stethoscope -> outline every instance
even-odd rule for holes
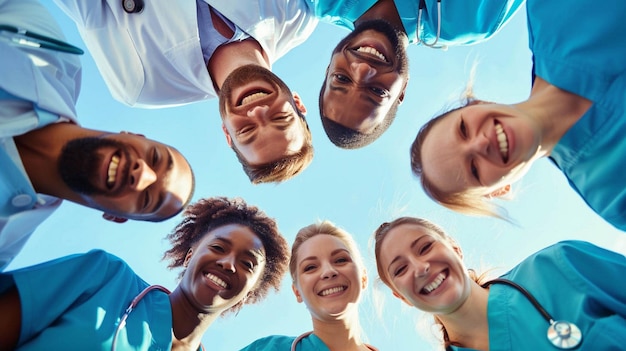
[[[428,47],[432,48],[441,49],[447,49],[447,45],[436,45],[440,37],[441,27],[441,0],[437,0],[437,16],[438,20],[437,25],[437,32],[435,40],[431,43],[427,43],[420,38],[419,32],[421,23],[421,19],[423,10],[426,6],[426,0],[420,0],[418,9],[417,30],[417,44],[421,44]]]
[[[129,13],[138,13],[142,11],[144,7],[144,1],[142,0],[121,0],[122,6],[125,12]]]
[[[111,346],[111,351],[116,351],[116,345],[117,339],[119,332],[124,328],[127,319],[129,315],[138,304],[143,297],[153,290],[158,290],[164,292],[169,295],[171,292],[166,288],[162,286],[158,285],[151,285],[146,288],[142,291],[133,299],[128,307],[125,311],[120,320],[114,334]]]
[[[8,25],[0,25],[0,32],[8,32],[8,34],[1,35],[14,44],[31,47],[47,49],[78,55],[84,54],[84,51],[79,48],[62,41],[43,35],[35,33],[34,32]]]
[[[580,345],[582,338],[582,331],[573,323],[562,320],[555,321],[552,317],[526,289],[512,281],[504,279],[494,279],[482,285],[483,289],[492,284],[503,284],[511,286],[521,292],[533,305],[550,325],[547,331],[547,338],[554,346],[560,349],[570,349],[575,348]]]

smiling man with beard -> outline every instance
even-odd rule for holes
[[[127,13],[118,0],[94,1],[89,0],[54,0],[74,21],[114,98],[130,106],[155,108],[182,105],[213,98],[219,95],[225,80],[239,68],[248,65],[254,65],[276,81],[280,81],[271,71],[271,65],[290,50],[305,41],[313,31],[318,22],[304,0],[242,1],[200,0],[175,1],[159,0],[147,1],[140,13]],[[304,119],[304,105],[293,95],[293,109],[300,117],[282,121],[273,133],[259,133],[244,147],[225,121],[229,143],[233,148],[250,180],[255,183],[284,181],[298,174],[312,161],[311,135]],[[277,118],[266,114],[261,109],[254,114],[265,121]]]
[[[220,91],[219,100],[220,113],[223,121],[223,130],[229,145],[235,152],[246,173],[253,183],[280,181],[301,172],[311,161],[313,157],[311,134],[305,119],[306,109],[298,93],[292,93],[285,83],[270,71],[258,65],[251,64],[235,69],[225,80]]]
[[[17,40],[0,40],[0,48],[5,64],[0,65],[0,193],[0,271],[16,256],[37,226],[47,218],[61,203],[64,199],[105,212],[105,219],[121,222],[131,219],[149,221],[161,221],[178,214],[191,199],[194,187],[193,173],[187,161],[176,149],[141,136],[127,133],[112,133],[87,129],[78,125],[75,106],[80,86],[81,69],[78,57],[65,51],[54,50],[19,44],[21,28],[33,33],[63,40],[63,34],[45,8],[35,0],[0,0],[0,20],[8,38]],[[71,45],[63,44],[56,48],[69,49]]]
[[[307,0],[309,7],[322,20],[354,31],[339,43],[333,51],[320,94],[319,104],[322,123],[328,137],[336,146],[349,149],[364,147],[377,139],[389,128],[395,117],[398,107],[403,100],[409,76],[406,48],[409,43],[440,49],[450,46],[475,44],[489,38],[499,31],[519,8],[524,0],[490,0],[474,1],[452,0],[379,0],[351,1]]]

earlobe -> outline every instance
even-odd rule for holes
[[[406,81],[400,94],[398,98],[399,103],[400,105],[403,101],[405,96],[406,89],[408,85],[408,76]]]
[[[296,297],[298,303],[302,303],[303,301],[299,292],[295,284],[292,284],[292,290],[294,294]]]
[[[413,307],[413,304],[411,303],[401,295],[394,291],[392,292],[395,297],[401,300],[408,305],[412,307]]]
[[[293,95],[293,99],[297,109],[299,110],[301,114],[306,115],[307,111],[306,107],[299,96],[300,95],[294,92]]]
[[[227,143],[229,147],[232,147],[232,140],[230,135],[226,127],[225,128],[225,124],[222,124],[222,129],[226,139]]]
[[[507,185],[495,190],[486,196],[486,197],[490,198],[495,197],[501,197],[506,195],[510,192],[511,186],[509,183],[508,185]]]
[[[367,280],[368,282],[367,276],[364,271],[362,278],[361,277],[362,283],[362,290],[365,290],[367,286]]]
[[[115,216],[111,214],[107,213],[103,213],[102,216],[105,220],[110,221],[116,223],[124,223],[128,220],[127,218]]]

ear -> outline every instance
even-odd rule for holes
[[[489,198],[496,197],[501,197],[506,195],[510,192],[511,186],[510,184],[509,184],[495,190],[489,194],[485,195],[485,196]]]
[[[184,260],[183,265],[185,267],[187,267],[191,258],[193,254],[193,250],[194,249],[190,248],[187,253]]]
[[[401,295],[394,291],[392,292],[395,297],[401,300],[408,305],[412,307],[414,305]]]
[[[298,303],[302,303],[303,301],[303,300],[299,292],[299,291],[296,286],[295,283],[292,283],[292,291],[293,291]]]
[[[367,283],[368,279],[366,274],[364,273],[366,272],[364,272],[361,279],[362,286],[362,290],[363,290],[367,287]]]
[[[448,236],[447,239],[450,244],[452,248],[457,254],[462,260],[463,258],[463,252],[461,248],[461,247],[456,240],[451,237]]]
[[[130,132],[128,131],[121,131],[120,134],[124,134],[133,135],[145,138],[145,135],[137,133]]]
[[[307,111],[306,107],[299,96],[300,95],[294,92],[293,95],[293,99],[295,103],[297,109],[304,115],[306,115]]]
[[[407,80],[405,82],[402,90],[398,99],[400,105],[403,101],[405,96],[406,89],[408,85],[408,81],[409,79],[407,76]]]
[[[226,141],[229,147],[232,147],[232,140],[230,135],[226,127],[225,128],[225,124],[222,124],[222,129],[224,134],[226,138]]]
[[[116,223],[123,223],[127,221],[128,219],[123,217],[119,217],[108,213],[103,213],[102,216],[105,220],[110,221]]]

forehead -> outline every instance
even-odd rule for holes
[[[302,119],[296,115],[291,124],[284,129],[269,125],[259,127],[255,138],[250,144],[242,144],[234,138],[233,141],[239,151],[250,165],[260,165],[274,162],[280,159],[294,154],[300,151],[304,145],[305,141],[305,128]]]
[[[318,234],[308,239],[301,244],[297,251],[298,262],[311,257],[319,257],[326,256],[337,250],[344,250],[351,253],[349,248],[342,240],[335,236],[327,234]]]
[[[229,243],[239,251],[249,252],[250,251],[259,254],[264,254],[265,250],[261,239],[247,226],[240,224],[226,224],[213,229],[205,234],[202,240],[204,242],[223,241]]]
[[[370,133],[384,119],[385,115],[391,108],[391,104],[379,105],[374,102],[360,89],[350,85],[341,87],[337,89],[331,87],[330,79],[328,78],[323,96],[323,115],[331,120],[348,128],[356,130],[362,133]]]
[[[456,121],[460,112],[454,111],[437,121],[432,127],[424,139],[420,150],[422,163],[423,175],[438,191],[449,194],[461,192],[467,188],[468,184],[466,176],[467,163],[463,155],[461,145],[461,140]]]
[[[410,223],[404,223],[399,225],[398,225],[388,231],[383,240],[380,246],[380,252],[381,260],[384,261],[392,259],[398,253],[408,249],[410,249],[410,244],[415,241],[425,236],[437,236],[428,229],[416,224]]]

